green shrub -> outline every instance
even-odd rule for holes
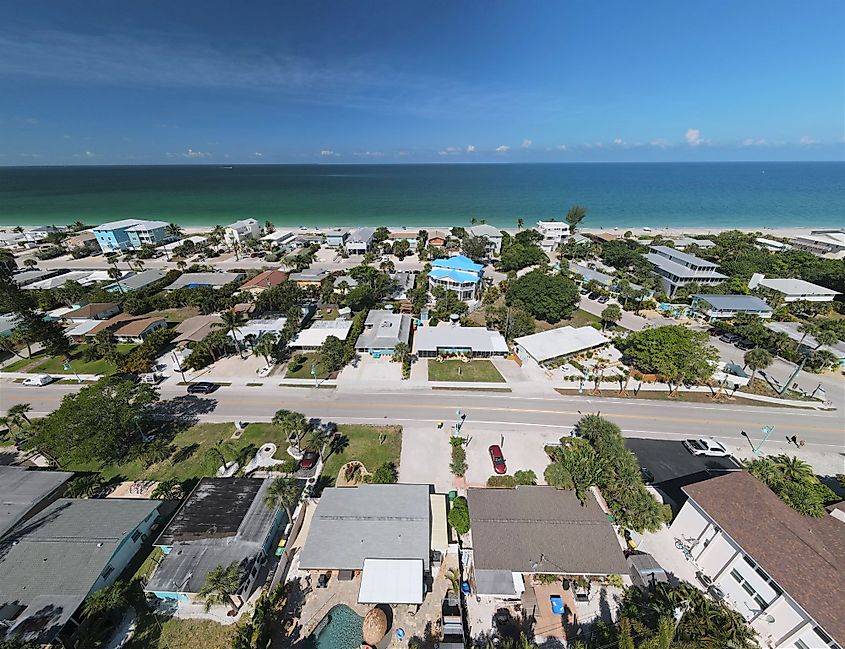
[[[451,452],[451,457],[450,470],[455,476],[460,477],[464,476],[468,467],[466,461],[466,454],[465,449],[461,446],[453,446]]]
[[[514,478],[517,485],[537,485],[537,478],[536,473],[532,470],[519,470],[514,473]]]
[[[552,584],[560,581],[561,577],[560,575],[544,573],[539,574],[535,575],[536,580],[541,584],[546,585]]]
[[[391,462],[387,462],[378,467],[372,475],[372,483],[377,484],[395,484],[398,480],[398,473],[395,464]]]
[[[451,507],[447,519],[449,524],[457,533],[462,535],[467,533],[470,528],[470,520],[468,507],[468,503],[465,497],[462,496],[457,498],[451,503]]]
[[[513,476],[505,475],[491,475],[487,481],[487,486],[495,488],[516,488],[517,482]]]
[[[570,473],[562,464],[556,462],[549,465],[544,472],[544,478],[547,484],[558,488],[567,489],[574,489],[575,484]]]

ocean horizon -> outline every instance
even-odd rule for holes
[[[514,227],[520,217],[529,225],[539,219],[562,218],[570,206],[578,204],[589,209],[584,227],[788,228],[793,227],[840,227],[845,221],[845,162],[687,162],[679,163],[610,163],[306,164],[19,167],[0,167],[0,225],[68,224],[78,220],[93,224],[125,218],[145,218],[175,222],[187,227],[211,226],[249,217],[271,221],[278,227],[468,225],[473,218],[500,227]]]

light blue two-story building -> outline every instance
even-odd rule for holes
[[[152,221],[137,219],[124,219],[99,225],[92,230],[102,251],[108,253],[141,248],[144,244],[153,245],[166,241],[168,237],[166,233],[167,223],[162,221]]]

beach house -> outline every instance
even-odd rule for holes
[[[789,278],[766,278],[763,274],[754,273],[749,282],[748,287],[753,290],[760,288],[766,289],[782,295],[783,301],[787,303],[799,301],[820,302],[828,302],[835,299],[840,292],[799,279]]]
[[[482,284],[484,266],[475,262],[463,255],[458,255],[453,257],[438,259],[431,262],[431,269],[428,275],[429,293],[433,293],[435,287],[442,287],[455,293],[461,301],[472,301],[479,298]]]
[[[364,329],[358,338],[355,345],[356,351],[370,354],[376,357],[393,354],[398,343],[408,343],[412,326],[412,317],[407,314],[398,314],[388,310],[373,309],[369,312],[364,325]]]
[[[472,237],[482,237],[488,240],[488,254],[492,257],[498,257],[501,250],[503,235],[502,231],[499,229],[487,224],[480,224],[468,228],[467,231]]]
[[[165,291],[171,291],[185,288],[190,289],[202,287],[206,287],[218,289],[232,282],[239,281],[245,274],[238,272],[199,272],[197,273],[184,273],[171,284],[164,288]]]
[[[692,309],[703,315],[711,322],[720,319],[730,319],[739,314],[750,314],[766,319],[771,318],[773,310],[764,300],[756,296],[744,295],[725,295],[697,294],[692,296]]]
[[[483,327],[465,327],[449,324],[442,324],[438,326],[424,326],[417,329],[414,336],[414,350],[419,358],[434,358],[440,356],[453,356],[464,355],[472,357],[485,358],[497,357],[504,358],[509,354],[509,349],[505,338],[497,331],[489,330]]]
[[[548,365],[582,352],[594,350],[607,344],[611,341],[591,326],[576,327],[566,326],[525,336],[514,338],[516,354],[524,361],[530,359],[541,365]]]
[[[813,230],[808,234],[799,235],[791,239],[791,244],[795,249],[809,252],[817,256],[825,258],[842,259],[845,255],[845,229],[839,228],[835,229]]]
[[[547,253],[555,251],[568,238],[570,233],[570,229],[568,223],[551,220],[553,221],[537,221],[536,230],[544,237],[539,243],[540,247]]]
[[[351,255],[362,255],[367,253],[372,246],[375,229],[370,227],[363,227],[350,231],[350,232],[344,244],[346,252]]]
[[[349,230],[346,228],[331,228],[324,232],[326,246],[330,248],[339,248],[343,246],[349,234]]]
[[[224,232],[224,241],[229,247],[233,247],[237,244],[239,245],[244,241],[248,239],[255,239],[259,237],[261,232],[261,228],[257,220],[253,218],[249,218],[234,222],[225,227]]]
[[[117,221],[108,222],[95,227],[92,230],[103,253],[112,253],[130,249],[134,247],[141,247],[134,244],[130,236],[129,229],[138,226],[143,225],[144,221],[139,219],[125,219]]]
[[[659,245],[650,247],[650,252],[644,256],[653,266],[652,273],[659,278],[662,288],[668,297],[673,297],[678,288],[689,284],[708,285],[714,285],[723,282],[727,277],[717,271],[717,264],[669,247]]]
[[[155,246],[171,238],[167,235],[166,230],[168,223],[163,221],[150,221],[144,220],[126,229],[132,249],[139,249],[145,246]]]

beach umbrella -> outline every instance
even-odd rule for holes
[[[377,644],[385,635],[388,631],[386,614],[380,608],[372,608],[366,615],[363,621],[363,639],[366,644],[373,646]]]

